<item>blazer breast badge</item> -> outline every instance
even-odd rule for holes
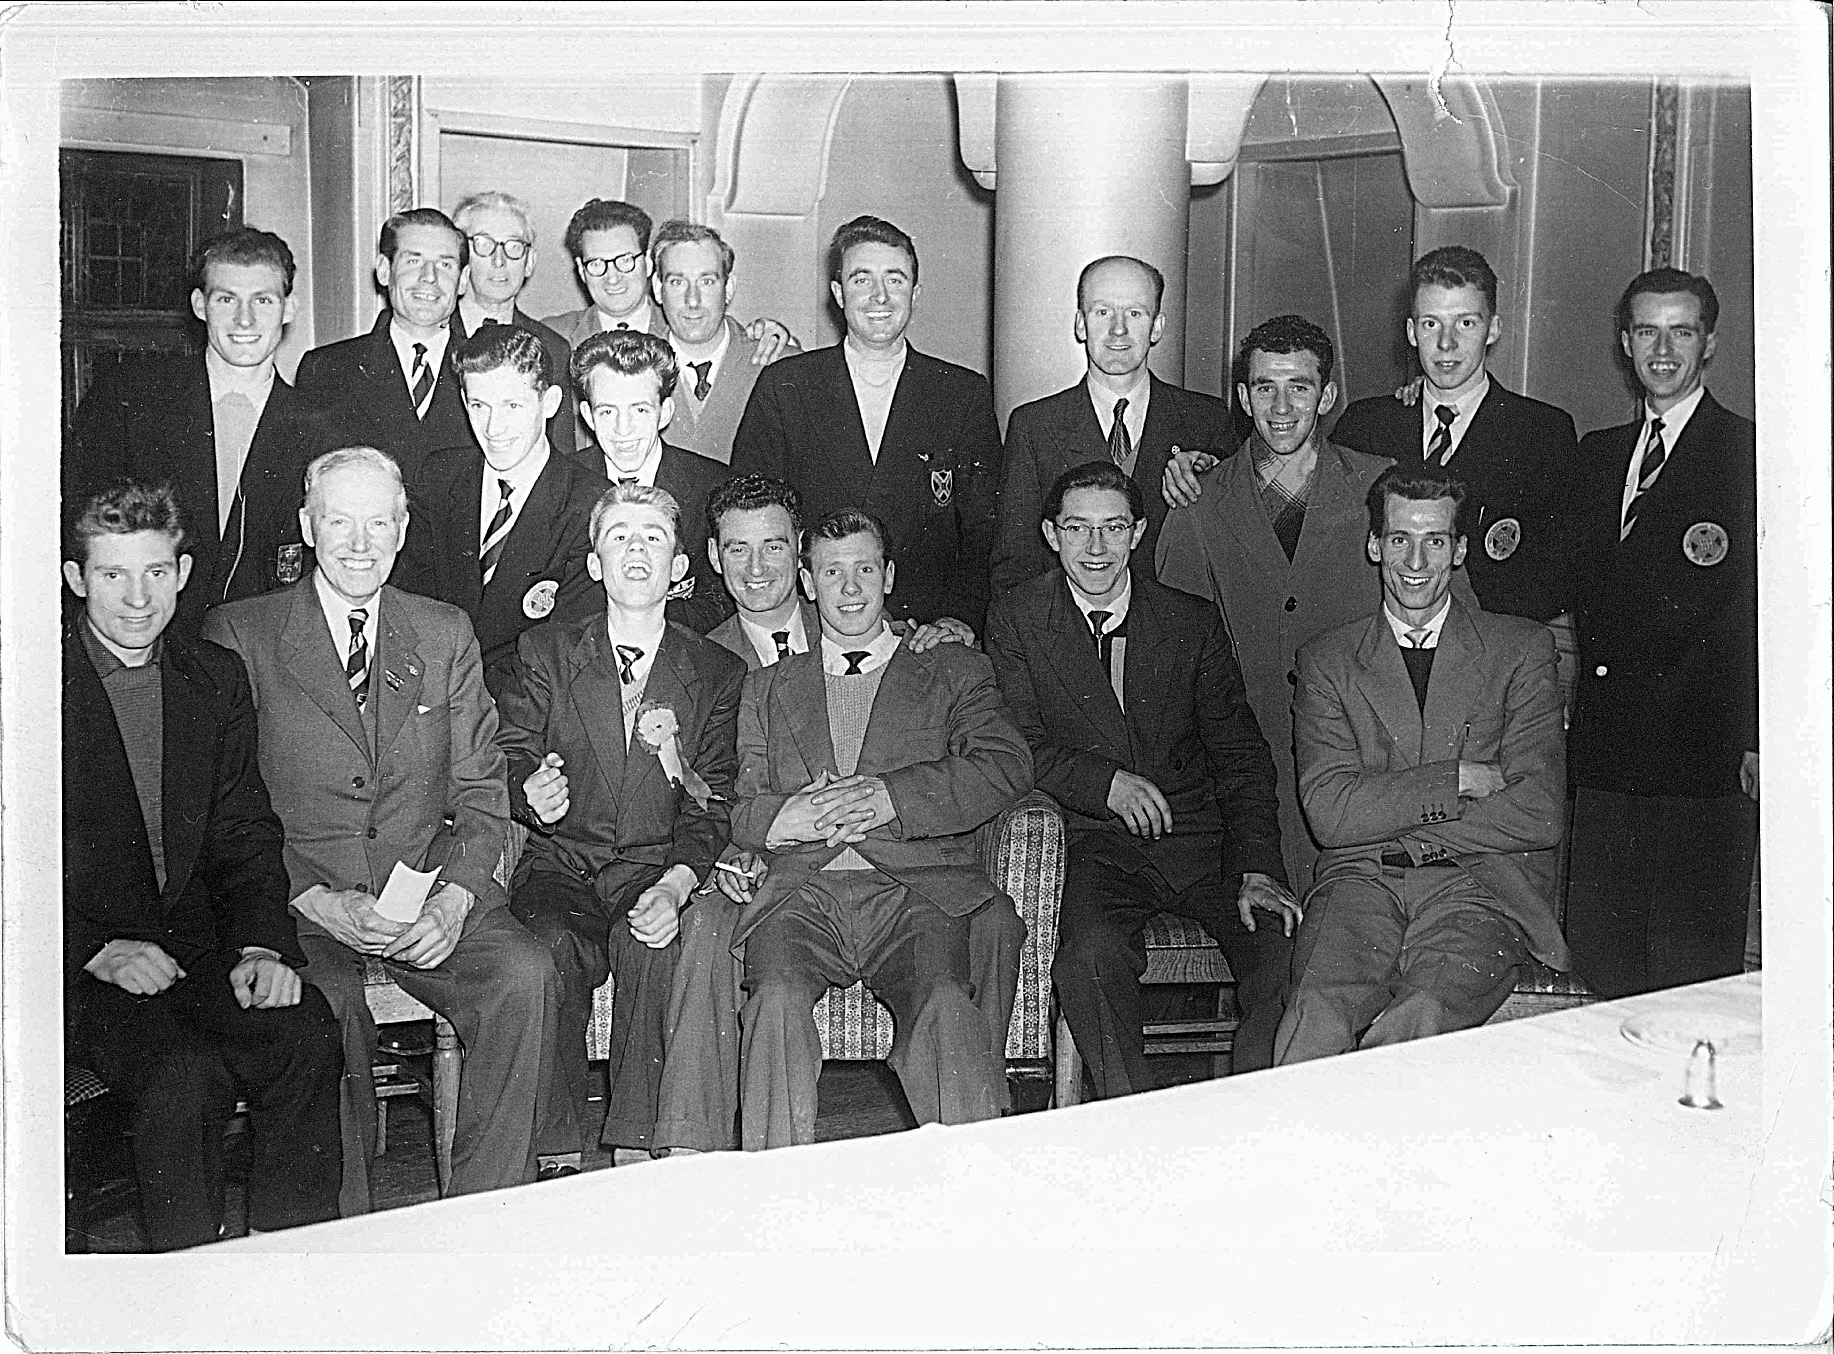
[[[953,486],[953,468],[943,470],[930,470],[930,487],[937,507],[946,507],[952,502]]]

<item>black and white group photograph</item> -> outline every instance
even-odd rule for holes
[[[967,3],[856,5],[24,4],[0,28],[0,788],[7,1334],[26,1350],[1287,1348],[1813,1345],[1834,1328],[1834,839],[1830,835],[1830,27],[1813,3]]]

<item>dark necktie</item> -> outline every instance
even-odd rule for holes
[[[844,675],[855,675],[861,672],[861,663],[870,656],[870,651],[848,651],[841,654],[848,664]]]
[[[416,342],[412,347],[414,361],[411,379],[411,397],[418,418],[424,418],[432,397],[435,381],[432,371],[426,360],[427,346]]]
[[[629,685],[634,681],[634,668],[644,655],[644,650],[637,646],[617,644],[615,648],[620,667],[620,684]]]
[[[712,361],[689,363],[690,369],[695,373],[694,398],[698,401],[705,401],[711,389],[710,376]]]
[[[480,329],[502,323],[493,317],[487,316],[481,320],[479,327]]]
[[[368,648],[365,635],[367,608],[356,608],[350,612],[348,618],[351,634],[345,671],[349,687],[359,708],[366,704],[368,676]]]
[[[626,486],[637,485],[639,482],[639,477],[635,476],[621,477],[615,477],[614,484],[621,486]]]
[[[1113,420],[1108,441],[1108,454],[1113,463],[1118,467],[1124,468],[1133,455],[1133,449],[1125,422],[1125,416],[1129,403],[1128,399],[1122,398],[1116,401],[1113,413]]]
[[[1125,637],[1125,618],[1111,630],[1107,628],[1112,612],[1105,610],[1091,610],[1088,614],[1088,620],[1097,646],[1099,659],[1108,676],[1118,702],[1123,701],[1123,675],[1118,669],[1114,660],[1116,639]]]
[[[1448,462],[1453,451],[1451,433],[1451,426],[1457,416],[1456,407],[1445,404],[1435,406],[1434,414],[1439,426],[1435,430],[1428,448],[1427,461],[1434,461],[1443,466]]]
[[[790,657],[792,652],[789,643],[790,630],[772,631],[771,636],[775,643],[778,661]]]
[[[489,585],[505,545],[511,521],[511,500],[512,488],[509,481],[499,478],[500,502],[485,532],[480,562],[483,586]]]
[[[1636,523],[1637,505],[1653,486],[1666,460],[1666,448],[1662,433],[1664,425],[1661,418],[1651,420],[1636,489],[1625,512],[1619,540],[1625,540]]]

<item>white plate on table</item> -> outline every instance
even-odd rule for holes
[[[1625,1020],[1620,1028],[1623,1036],[1634,1044],[1662,1051],[1690,1053],[1701,1040],[1709,1041],[1718,1056],[1758,1053],[1762,1047],[1762,1027],[1758,1020],[1735,1014],[1716,1012],[1659,1011],[1642,1013]]]

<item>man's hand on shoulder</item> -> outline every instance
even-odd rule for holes
[[[753,365],[761,366],[770,364],[782,357],[801,351],[801,346],[789,329],[779,321],[768,317],[758,317],[744,327],[745,335],[757,345],[752,360]]]
[[[459,941],[464,923],[475,902],[474,895],[461,886],[449,882],[441,885],[424,903],[419,917],[382,950],[384,957],[421,969],[437,968],[449,956]]]
[[[1419,401],[1425,384],[1423,376],[1417,376],[1394,391],[1394,399],[1407,407],[1414,407]]]
[[[1301,905],[1289,889],[1265,874],[1257,872],[1244,872],[1238,896],[1238,912],[1243,925],[1249,932],[1257,929],[1252,913],[1257,908],[1277,915],[1281,918],[1285,935],[1291,936],[1295,928],[1304,918]]]
[[[408,929],[403,924],[388,920],[375,911],[375,898],[362,889],[336,890],[324,885],[315,885],[292,900],[292,909],[318,925],[340,943],[358,953],[377,955]]]
[[[282,961],[277,952],[263,947],[247,946],[242,948],[242,958],[229,972],[229,982],[239,1006],[244,1009],[270,1009],[296,1005],[301,999],[301,980],[296,972]]]
[[[1463,798],[1481,799],[1506,789],[1506,781],[1497,763],[1460,760],[1458,794]]]
[[[111,983],[134,995],[156,995],[168,989],[178,980],[186,976],[185,972],[160,945],[150,941],[118,939],[109,942],[85,964],[85,970],[100,981]]]
[[[971,648],[975,646],[976,638],[974,631],[964,622],[951,616],[940,616],[936,620],[913,627],[903,641],[912,653],[921,653],[942,643],[958,643]]]
[[[1219,458],[1209,451],[1185,451],[1175,446],[1170,451],[1165,470],[1162,475],[1162,495],[1171,508],[1191,507],[1201,497],[1202,489],[1198,477],[1219,463]]]
[[[1107,807],[1121,818],[1128,831],[1137,836],[1158,838],[1171,830],[1172,812],[1164,795],[1151,780],[1118,767],[1112,778],[1107,798]]]

